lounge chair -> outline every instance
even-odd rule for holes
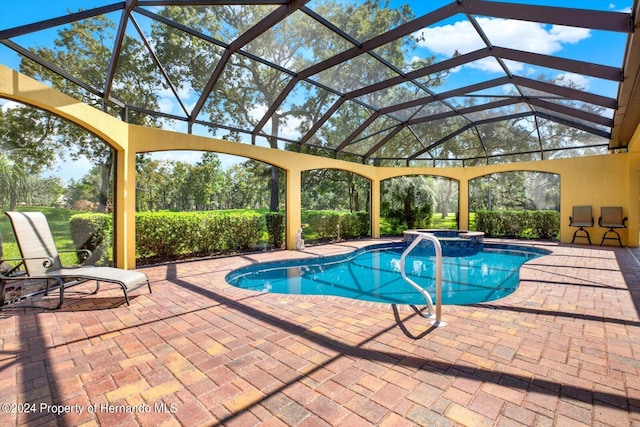
[[[572,245],[577,237],[586,238],[591,246],[591,242],[589,233],[584,227],[594,227],[594,218],[592,214],[592,206],[574,206],[573,209],[572,216],[570,216],[570,222],[569,226],[579,228],[573,233]],[[578,235],[581,230],[586,234],[584,236]]]
[[[68,286],[87,281],[96,281],[96,290],[92,293],[97,293],[100,287],[101,282],[111,283],[119,285],[124,293],[125,301],[129,306],[129,293],[139,288],[147,286],[151,294],[151,287],[148,277],[142,272],[109,267],[82,266],[63,267],[46,218],[41,212],[5,212],[11,221],[14,233],[21,253],[24,259],[24,264],[27,275],[35,277],[60,278]]]
[[[599,226],[605,228],[609,228],[609,230],[604,233],[600,246],[602,246],[605,240],[617,240],[621,248],[623,246],[620,235],[615,229],[626,228],[627,217],[623,217],[623,212],[622,207],[601,207],[601,215],[598,222]],[[606,237],[610,233],[614,233],[617,237]]]
[[[36,278],[28,276],[20,269],[24,263],[25,260],[21,258],[15,259],[5,259],[2,244],[2,237],[0,233],[0,310],[7,308],[33,308],[56,309],[60,307],[63,301],[64,288],[62,279],[58,278]],[[48,295],[50,291],[56,288],[59,290],[59,301],[57,305],[53,307],[49,307],[38,305],[34,305],[16,304],[29,298],[33,299],[39,295]]]

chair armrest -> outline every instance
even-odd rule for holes
[[[92,254],[91,250],[85,249],[80,249],[76,250],[72,250],[58,251],[59,255],[61,253],[77,253],[79,257],[83,262],[90,258]]]
[[[55,261],[53,257],[32,257],[28,258],[21,258],[9,259],[5,259],[5,261],[20,261],[20,262],[16,267],[16,268],[25,263],[24,262],[24,261],[33,260],[43,260],[43,265],[45,268],[50,266],[54,264]]]

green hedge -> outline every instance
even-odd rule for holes
[[[136,255],[138,259],[169,260],[188,257],[209,256],[214,254],[245,251],[255,248],[260,244],[266,226],[269,241],[275,248],[280,248],[284,242],[285,218],[283,213],[269,213],[265,215],[255,212],[223,212],[210,211],[206,212],[136,212]],[[98,264],[106,264],[108,260],[108,250],[112,240],[112,216],[104,214],[87,213],[74,215],[70,221],[73,240],[77,248],[90,249],[93,253],[92,261]],[[318,239],[332,239],[337,237],[337,225],[340,225],[340,234],[343,239],[364,237],[370,235],[370,225],[369,214],[365,212],[306,211],[305,218]]]
[[[279,212],[269,212],[265,214],[265,220],[267,231],[269,237],[269,241],[276,249],[282,247],[284,242],[285,231],[285,227],[286,223],[284,214]]]
[[[142,258],[157,257],[164,259],[169,259],[182,256],[204,256],[227,251],[247,250],[258,245],[263,234],[263,220],[262,215],[255,213],[247,213],[237,214],[229,213],[221,214],[214,212],[138,212],[136,216],[136,241],[137,255]]]
[[[108,264],[109,250],[112,240],[112,216],[108,214],[91,213],[73,214],[69,220],[71,237],[76,249],[89,249],[92,253],[90,258],[86,260],[78,258],[78,262],[83,262],[87,265],[104,265]]]
[[[355,212],[317,211],[304,211],[303,216],[304,220],[308,225],[309,230],[304,233],[314,234],[316,238],[322,240],[337,238],[338,224],[340,227],[340,237],[344,239],[347,238],[356,238],[370,236],[370,215],[366,212]]]
[[[560,213],[556,211],[545,210],[535,211],[528,211],[524,210],[514,211],[494,211],[480,210],[475,213],[476,230],[484,232],[489,237],[541,238],[542,239],[552,239],[558,236],[560,229]]]

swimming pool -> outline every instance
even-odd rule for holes
[[[308,295],[332,295],[361,300],[395,304],[425,304],[425,298],[401,278],[399,267],[400,256],[407,245],[395,243],[373,245],[345,255],[299,260],[272,262],[246,266],[229,273],[226,278],[228,283],[240,288],[262,292]],[[484,244],[481,249],[469,256],[444,256],[442,267],[442,286],[443,304],[462,305],[494,300],[509,295],[517,289],[519,278],[519,269],[525,262],[549,252],[542,249],[510,245],[496,245]],[[406,258],[405,271],[410,278],[429,292],[435,303],[435,257],[431,255],[428,246],[421,251],[419,246]]]

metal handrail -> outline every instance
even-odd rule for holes
[[[407,276],[405,270],[405,259],[408,254],[424,239],[432,241],[435,247],[436,259],[435,276],[436,274],[436,296],[435,319],[432,323],[433,326],[444,326],[447,324],[441,320],[442,286],[442,249],[439,241],[433,234],[417,233],[416,237],[413,241],[403,252],[400,259],[400,270],[402,278],[422,294],[425,298],[427,302],[429,314],[429,319],[434,317],[433,311],[434,307],[429,293]]]

